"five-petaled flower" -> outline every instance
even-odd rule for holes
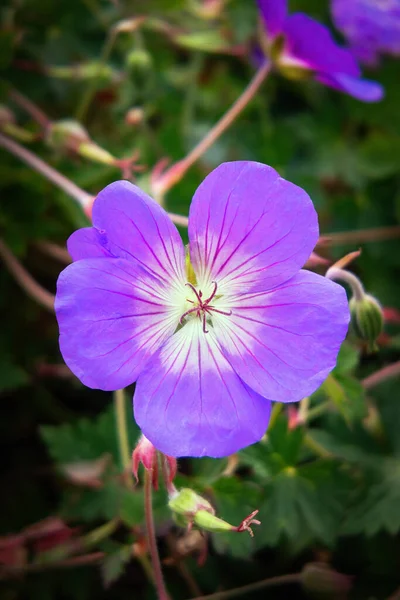
[[[109,185],[98,195],[93,207],[93,227],[77,230],[67,243],[74,262],[61,273],[57,286],[56,309],[60,330],[60,347],[66,363],[86,386],[114,391],[136,381],[134,415],[144,434],[159,450],[171,456],[225,456],[261,439],[267,428],[272,401],[295,402],[315,391],[335,365],[337,354],[348,328],[349,312],[345,291],[338,284],[311,272],[300,270],[318,240],[318,219],[311,200],[301,188],[281,178],[273,168],[254,162],[224,163],[207,176],[194,195],[189,214],[189,260],[178,232],[165,211],[139,188],[123,180]]]
[[[267,60],[272,59],[283,72],[295,74],[298,78],[301,73],[313,75],[315,79],[325,85],[341,91],[365,102],[373,102],[381,100],[383,96],[383,89],[378,83],[361,78],[361,71],[351,51],[339,46],[334,40],[326,27],[303,13],[288,14],[287,7],[287,0],[258,0],[258,5],[265,30],[265,45]]]

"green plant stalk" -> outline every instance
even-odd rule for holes
[[[238,596],[269,587],[288,584],[297,583],[301,583],[301,573],[295,573],[269,578],[250,584],[225,591],[197,597],[190,600],[224,600]]]
[[[131,450],[129,444],[128,431],[127,426],[125,406],[125,394],[123,389],[114,391],[114,400],[116,424],[116,429],[119,448],[121,466],[123,470],[126,484],[130,487],[134,486],[130,475],[131,457]]]

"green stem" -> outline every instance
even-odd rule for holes
[[[332,453],[327,450],[320,444],[313,439],[309,433],[307,433],[304,438],[304,444],[318,456],[322,458],[332,458]]]
[[[283,407],[283,403],[277,402],[275,403],[274,403],[272,408],[270,420],[268,428],[272,428],[275,423],[277,418],[282,411]]]
[[[129,443],[125,405],[125,395],[124,390],[115,390],[114,395],[115,411],[117,435],[119,448],[121,466],[126,476],[126,482],[129,487],[133,486],[130,474],[131,458],[131,451]]]
[[[327,400],[308,410],[307,421],[308,422],[318,417],[329,410],[331,405],[331,401]]]
[[[114,519],[106,523],[93,530],[84,536],[81,540],[85,548],[89,548],[96,545],[104,539],[109,537],[117,528],[119,524],[119,519]]]
[[[300,583],[301,579],[301,573],[297,573],[293,574],[289,574],[270,578],[257,582],[225,591],[197,597],[191,600],[224,600],[238,596],[243,594],[247,594],[258,590],[281,585],[296,583]]]
[[[154,581],[158,596],[158,600],[170,600],[168,593],[165,586],[162,572],[161,563],[158,551],[153,514],[152,501],[152,477],[148,470],[145,470],[144,478],[144,500],[145,516],[147,535],[147,540],[151,558],[154,575]]]

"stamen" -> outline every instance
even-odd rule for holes
[[[183,314],[180,319],[180,324],[184,323],[183,322],[183,320],[187,315],[197,311],[198,313],[200,310],[200,308],[199,307],[195,307],[190,309]]]
[[[203,331],[204,333],[208,333],[209,332],[206,328],[206,313],[204,310],[203,317]]]
[[[207,307],[207,310],[216,312],[223,315],[227,316],[231,316],[232,315],[232,311],[230,310],[229,312],[220,310],[213,307]]]
[[[197,299],[200,305],[201,303],[202,305],[202,301],[201,299],[202,295],[201,291],[199,292],[197,292],[196,288],[190,283],[189,282],[185,284],[185,285],[191,288]]]
[[[214,297],[216,293],[217,289],[217,283],[214,281],[210,282],[214,284],[214,289],[210,296],[207,300],[205,300],[204,304],[208,304]]]

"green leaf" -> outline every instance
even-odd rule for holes
[[[193,50],[198,50],[211,53],[220,51],[227,47],[227,43],[218,31],[209,30],[205,30],[200,32],[194,32],[186,34],[181,34],[174,36],[174,41],[185,48]]]
[[[367,410],[364,390],[360,382],[344,373],[337,372],[329,375],[322,385],[322,389],[335,405],[345,420],[349,423],[353,422],[366,416]]]
[[[102,578],[105,586],[107,587],[122,575],[125,566],[132,556],[132,544],[126,545],[114,544],[115,548],[113,551],[108,553],[103,562],[101,568]]]

